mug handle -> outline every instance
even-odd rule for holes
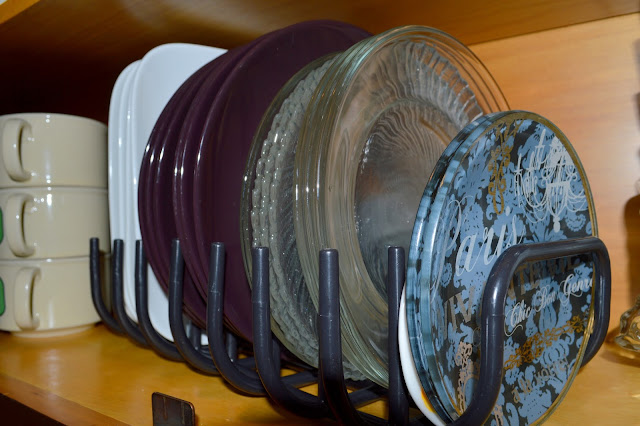
[[[40,277],[40,272],[39,268],[31,267],[26,267],[19,270],[16,279],[14,297],[14,319],[19,328],[23,330],[35,330],[39,325],[39,318],[33,311],[33,288],[36,278]]]
[[[23,182],[28,180],[32,175],[23,168],[21,157],[21,142],[23,133],[30,130],[29,123],[24,120],[13,118],[5,121],[2,131],[2,136],[1,140],[2,146],[2,160],[9,176],[13,181]]]
[[[32,245],[28,245],[25,238],[24,225],[24,211],[27,201],[32,200],[31,196],[25,193],[13,194],[8,198],[6,209],[7,219],[5,231],[8,243],[11,250],[16,256],[23,257],[34,255],[35,250]]]

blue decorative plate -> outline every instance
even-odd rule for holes
[[[596,235],[597,230],[592,198],[584,171],[571,145],[557,127],[544,118],[528,112],[515,111],[490,115],[472,124],[443,156],[443,160],[433,173],[420,205],[410,246],[407,282],[407,313],[412,353],[422,386],[443,419],[457,419],[470,401],[478,378],[480,331],[480,307],[484,285],[494,263],[503,250],[515,244],[552,241]],[[487,424],[530,424],[548,416],[563,397],[580,365],[588,338],[589,325],[592,318],[593,266],[588,256],[575,256],[556,260],[523,264],[516,272],[507,298],[503,380],[499,397]]]
[[[441,183],[450,161],[460,146],[467,138],[474,137],[482,133],[492,118],[504,115],[504,113],[493,113],[478,118],[464,128],[451,142],[444,151],[435,166],[421,200],[413,235],[422,235],[424,227],[427,223],[425,219],[435,196],[438,187]],[[449,419],[449,415],[435,394],[430,379],[426,374],[428,366],[424,363],[421,367],[421,375],[427,380],[421,380],[424,393],[439,416],[444,419]],[[413,353],[424,353],[421,334],[413,332],[412,321],[408,326],[410,340]],[[407,379],[407,374],[413,375],[417,358],[410,364],[401,363],[406,383],[414,379]],[[410,392],[415,401],[414,393]],[[420,348],[418,352],[413,348]],[[412,312],[408,308],[407,313]],[[414,253],[415,249],[409,252]],[[420,321],[420,317],[415,320]],[[414,402],[419,405],[419,401]],[[413,264],[410,260],[409,265]]]

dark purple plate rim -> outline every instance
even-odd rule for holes
[[[180,241],[186,268],[201,298],[206,301],[207,297],[207,284],[208,270],[203,270],[197,256],[196,239],[197,231],[194,225],[191,201],[193,197],[193,171],[199,138],[207,110],[215,95],[233,67],[251,46],[245,45],[229,51],[215,60],[218,66],[211,68],[190,100],[189,107],[181,123],[171,169],[164,168],[171,173],[172,191],[167,191],[158,196],[158,200],[163,199],[167,205],[172,206],[173,221]],[[244,335],[238,330],[227,319],[226,324],[237,333]],[[158,188],[158,193],[162,193],[162,188]],[[225,296],[225,304],[228,302]]]
[[[246,276],[240,240],[240,226],[241,184],[246,162],[254,134],[266,110],[281,87],[296,73],[310,62],[325,55],[346,49],[369,34],[359,28],[343,23],[332,21],[310,21],[293,25],[265,36],[246,53],[229,74],[210,105],[199,139],[199,147],[196,158],[192,197],[194,226],[201,231],[195,235],[201,269],[207,270],[210,241],[223,241],[226,245],[227,255],[226,264],[225,313],[234,326],[246,337],[250,339],[251,325],[251,292]]]
[[[147,259],[159,283],[164,290],[168,292],[170,252],[172,240],[178,236],[173,219],[173,213],[170,202],[166,197],[171,191],[171,181],[164,178],[165,174],[174,166],[168,157],[175,154],[175,147],[178,134],[184,116],[195,93],[210,69],[217,67],[214,59],[193,73],[174,93],[158,118],[150,136],[143,157],[140,169],[138,193],[139,211],[139,221]],[[206,327],[206,304],[189,272],[186,268],[183,281],[184,291],[184,308],[189,317],[200,327]]]

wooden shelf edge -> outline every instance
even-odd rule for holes
[[[122,425],[126,424],[76,403],[27,383],[0,373],[0,405],[3,409],[3,413],[10,418],[19,418],[26,421],[25,415],[29,415],[34,420],[38,420],[37,424],[81,424]],[[7,407],[10,411],[6,411]]]
[[[0,0],[0,24],[4,23],[27,9],[32,6],[40,0]]]

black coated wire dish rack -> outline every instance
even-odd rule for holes
[[[272,335],[270,327],[269,275],[269,249],[262,247],[252,249],[253,274],[252,297],[254,343],[249,349],[251,357],[238,358],[238,351],[242,344],[223,325],[224,260],[225,252],[224,243],[213,243],[211,247],[206,329],[209,345],[200,345],[202,330],[183,320],[183,278],[184,264],[179,240],[172,241],[169,288],[169,321],[174,343],[156,333],[149,318],[147,294],[147,265],[142,242],[136,242],[135,279],[136,311],[139,323],[135,323],[126,315],[123,298],[123,240],[114,240],[111,265],[113,314],[108,309],[103,301],[98,238],[90,240],[90,272],[93,302],[105,325],[114,333],[127,335],[139,345],[153,349],[161,356],[176,361],[183,361],[202,374],[219,375],[241,394],[268,397],[289,412],[305,418],[329,418],[345,424],[430,424],[423,416],[409,418],[409,404],[400,366],[397,335],[400,298],[405,279],[405,257],[403,248],[389,247],[388,273],[389,331],[389,388],[385,389],[370,382],[347,382],[343,375],[339,306],[338,254],[336,250],[322,250],[319,254],[319,369],[298,364],[286,365],[297,372],[283,377],[279,344]],[[552,242],[515,245],[505,250],[493,267],[484,289],[481,311],[480,368],[477,386],[465,411],[452,425],[480,425],[490,416],[500,390],[503,373],[505,306],[508,287],[517,267],[527,261],[537,261],[589,253],[593,258],[595,273],[595,314],[593,330],[582,362],[583,366],[592,359],[604,341],[609,326],[611,273],[609,255],[603,242],[597,236]],[[362,412],[357,408],[382,398],[388,399],[388,418],[384,419]],[[319,394],[313,395],[298,388],[317,382]]]

